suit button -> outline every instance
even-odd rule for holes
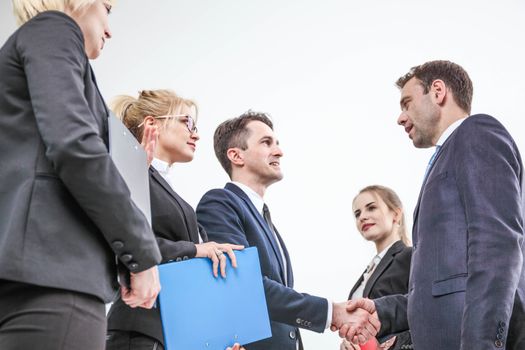
[[[296,339],[296,335],[295,331],[290,331],[289,333],[289,337],[292,339]]]
[[[181,257],[177,257],[175,260],[176,262],[180,262],[182,260]]]
[[[501,322],[500,320],[499,325],[501,328],[505,328],[506,327],[506,323],[502,321]]]
[[[296,323],[300,325],[302,321],[300,318],[297,318],[296,321]]]
[[[505,331],[504,328],[500,328],[502,327],[498,328],[498,334],[504,334]]]
[[[135,262],[131,262],[128,266],[128,267],[130,271],[134,271],[134,270],[138,269],[139,265],[139,264]]]
[[[188,256],[185,256],[181,259],[184,260],[188,260]]]
[[[499,333],[496,335],[496,339],[499,340],[503,340],[503,335]]]
[[[307,327],[311,328],[309,327],[311,327],[311,322],[307,322]]]
[[[503,346],[503,342],[500,340],[496,340],[494,343],[497,348],[502,348]]]
[[[133,257],[131,254],[125,254],[121,255],[121,261],[125,263],[127,263],[131,261]]]
[[[113,241],[112,244],[113,249],[117,250],[121,250],[124,246],[124,243],[122,241],[116,240],[117,241]]]

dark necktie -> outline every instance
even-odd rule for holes
[[[283,270],[284,268],[285,285],[287,285],[287,275],[285,262],[284,253],[280,244],[275,227],[272,222],[270,212],[268,207],[265,203],[263,206],[263,217],[264,219],[267,223],[273,235],[273,238],[275,242],[278,252],[279,256],[280,254],[280,259],[282,262]]]

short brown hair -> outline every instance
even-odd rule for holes
[[[437,79],[442,79],[446,85],[452,92],[454,100],[460,108],[470,115],[471,111],[471,106],[473,94],[473,84],[466,71],[459,65],[449,61],[441,60],[427,62],[418,66],[412,67],[408,73],[401,77],[395,83],[401,90],[406,83],[414,77],[420,82],[424,89],[425,95],[430,91],[431,83]]]
[[[360,190],[358,194],[354,197],[354,201],[360,194],[368,192],[377,195],[386,205],[390,210],[394,211],[397,209],[402,209],[401,218],[399,224],[398,234],[400,239],[405,245],[410,246],[411,244],[409,239],[407,233],[405,218],[403,207],[402,203],[398,195],[391,189],[385,186],[377,185],[370,185]]]
[[[267,125],[273,130],[273,124],[269,116],[265,113],[249,110],[238,117],[227,120],[219,125],[215,131],[214,136],[214,151],[221,165],[231,179],[232,173],[232,166],[227,154],[228,149],[237,147],[243,150],[247,150],[247,140],[250,135],[250,130],[247,128],[247,124],[252,121],[260,121]]]

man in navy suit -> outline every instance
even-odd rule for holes
[[[401,91],[401,114],[397,122],[404,128],[416,148],[437,147],[427,169],[414,215],[412,264],[408,295],[381,298],[374,301],[382,325],[380,333],[399,331],[407,326],[406,322],[393,323],[394,315],[407,315],[415,349],[433,350],[454,349],[525,349],[525,281],[523,265],[524,197],[522,161],[517,147],[507,130],[493,117],[486,115],[470,115],[473,86],[467,73],[458,65],[448,61],[432,61],[416,67],[396,82]]]
[[[263,199],[267,187],[283,178],[279,162],[283,154],[273,131],[273,124],[265,114],[250,111],[238,117],[227,121],[218,126],[214,136],[214,146],[216,155],[232,181],[222,189],[214,189],[204,195],[197,208],[198,221],[206,229],[209,239],[221,243],[234,243],[258,248],[264,287],[271,321],[272,337],[246,346],[247,350],[294,350],[303,348],[297,327],[318,332],[322,332],[332,324],[339,328],[343,323],[352,325],[354,330],[364,328],[364,335],[360,340],[374,335],[379,327],[378,319],[361,309],[355,314],[348,314],[345,309],[346,303],[330,303],[327,299],[296,292],[293,288],[293,273],[289,255],[283,240],[271,220],[268,208]]]

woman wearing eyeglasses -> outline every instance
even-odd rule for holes
[[[213,260],[213,273],[217,278],[219,269],[222,276],[225,277],[226,255],[230,257],[233,266],[237,266],[233,250],[242,249],[242,246],[209,242],[205,231],[197,222],[194,209],[177,194],[169,176],[174,163],[192,162],[199,137],[196,126],[197,108],[194,102],[180,97],[170,90],[145,90],[140,92],[137,98],[129,96],[119,96],[113,102],[112,109],[139,141],[144,141],[142,145],[154,145],[151,150],[153,156],[149,170],[152,224],[162,256],[162,262],[179,261],[197,257],[204,257]],[[144,310],[130,307],[119,299],[112,306],[108,315],[107,350],[125,350],[155,349],[160,350],[164,348],[164,342],[159,309]],[[155,134],[158,135],[156,144],[145,140],[155,139]]]

